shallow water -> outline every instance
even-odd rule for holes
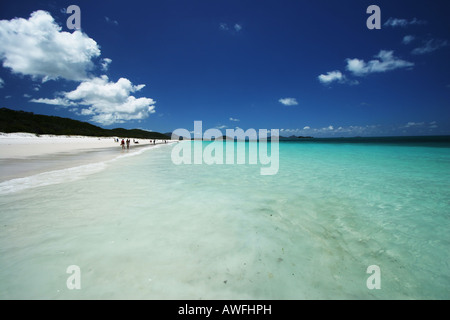
[[[172,144],[144,150],[137,155],[70,169],[0,184],[0,299],[65,299],[450,299],[449,262],[450,148],[413,145],[330,143],[288,143],[280,142],[280,169],[276,175],[260,176],[260,165],[174,165],[171,160]],[[69,265],[78,265],[81,271],[81,290],[69,290],[65,283],[70,275],[65,271]],[[381,271],[381,289],[368,290],[366,283],[369,276],[366,272],[369,265],[378,265]]]

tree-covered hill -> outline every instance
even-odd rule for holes
[[[125,129],[121,128],[111,129],[106,129],[84,122],[67,118],[35,114],[31,112],[17,111],[5,108],[0,108],[0,132],[8,133],[19,132],[25,132],[39,134],[68,135],[96,136],[109,137],[125,137],[147,139],[170,139],[170,136],[157,132],[153,132],[137,129]]]

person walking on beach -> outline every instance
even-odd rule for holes
[[[127,139],[126,143],[127,145],[127,149],[129,149],[130,145],[130,139]]]
[[[121,141],[122,150],[123,149],[125,149],[125,142],[123,138]]]

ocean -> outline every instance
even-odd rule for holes
[[[261,175],[261,164],[174,164],[172,150],[179,144],[199,145],[203,151],[211,142],[186,142],[142,148],[138,152],[75,167],[55,170],[0,183],[0,299],[349,299],[450,299],[450,141],[449,137],[423,137],[419,138],[318,139],[297,142],[283,141],[279,142],[279,168],[275,175]],[[245,144],[247,153],[252,142],[234,142],[235,146]],[[72,273],[74,265],[79,272]]]

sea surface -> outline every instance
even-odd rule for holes
[[[45,172],[0,183],[0,299],[406,299],[450,299],[450,138],[401,138],[319,140],[279,143],[279,168],[275,175],[261,175],[262,164],[173,164],[173,150],[186,143],[192,152],[206,149],[212,142],[185,142],[141,149],[137,152],[74,167]],[[237,142],[230,145],[244,144],[248,153],[253,142]],[[70,266],[77,266],[79,273],[73,272]]]

